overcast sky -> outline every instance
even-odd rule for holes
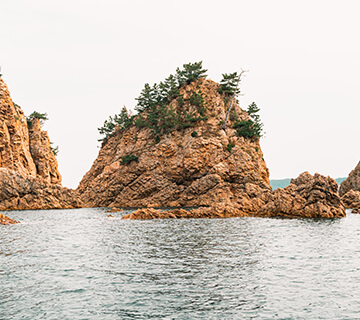
[[[223,74],[245,69],[249,71],[242,82],[240,104],[245,108],[254,100],[260,108],[266,134],[260,143],[270,172],[270,178],[295,177],[303,171],[316,172],[334,177],[347,176],[360,159],[360,97],[359,93],[360,57],[360,1],[330,1],[304,0],[300,1],[184,0],[146,0],[60,0],[0,0],[0,62],[4,80],[8,85],[13,99],[28,114],[35,110],[48,113],[50,120],[44,125],[51,139],[60,149],[58,159],[64,187],[76,187],[84,174],[89,170],[99,151],[99,135],[97,130],[109,116],[119,112],[123,105],[134,109],[136,98],[146,82],[151,84],[162,80],[183,64],[202,60],[210,79],[218,82]]]

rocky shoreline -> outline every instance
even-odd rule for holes
[[[265,192],[251,199],[247,198],[237,203],[220,203],[210,207],[193,209],[188,211],[181,209],[177,209],[166,211],[162,211],[151,208],[147,208],[139,209],[132,213],[124,216],[122,219],[128,220],[145,219],[172,219],[195,218],[217,218],[240,217],[274,217],[297,218],[324,218],[328,219],[344,217],[346,216],[345,208],[337,192],[338,186],[334,179],[316,174],[313,176],[306,172],[295,179],[293,179],[288,187],[270,192]]]

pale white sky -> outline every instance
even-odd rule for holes
[[[75,188],[97,156],[100,137],[97,130],[109,116],[119,112],[123,105],[133,108],[137,97],[146,82],[152,83],[161,81],[182,64],[202,60],[210,78],[218,82],[223,74],[245,69],[250,71],[243,80],[241,104],[245,108],[254,100],[260,107],[266,133],[261,145],[272,179],[298,176],[303,171],[317,172],[334,177],[347,176],[360,159],[359,136],[360,103],[359,86],[360,64],[359,20],[360,1],[304,0],[300,1],[186,0],[179,1],[163,0],[142,1],[138,0],[31,0],[0,0],[0,62],[4,79],[8,85],[13,99],[28,114],[35,110],[48,113],[50,119],[45,126],[53,142],[61,148],[58,158],[64,186]]]

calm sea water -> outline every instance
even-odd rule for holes
[[[224,319],[360,319],[360,215],[349,215],[344,219],[329,221],[268,219],[252,218],[181,220],[124,221],[119,218],[125,213],[114,213],[115,218],[108,218],[104,209],[79,209],[73,210],[21,211],[8,213],[10,217],[23,221],[18,226],[0,226],[0,319]]]

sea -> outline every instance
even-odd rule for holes
[[[12,211],[5,214],[22,222],[12,226],[0,226],[0,320],[19,319],[70,319],[279,319],[360,319],[360,215],[348,213],[346,218],[330,220],[248,218],[170,220],[121,220],[122,216],[132,210],[115,213],[109,218],[105,208],[69,210]]]

